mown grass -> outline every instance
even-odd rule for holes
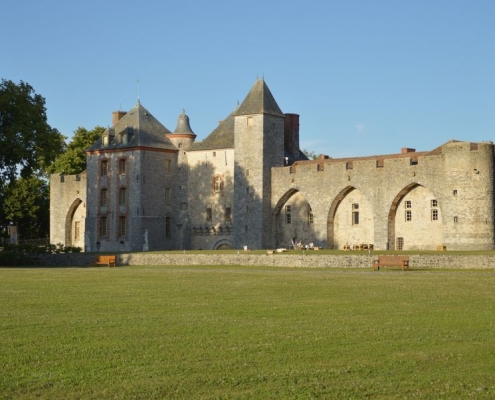
[[[494,334],[495,296],[495,275],[493,271],[439,271],[425,270],[402,273],[396,270],[381,271],[244,267],[181,267],[148,266],[109,268],[38,268],[0,269],[0,394],[2,398],[219,398],[432,398],[495,398],[495,338]]]

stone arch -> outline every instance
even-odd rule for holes
[[[391,204],[388,216],[388,243],[387,247],[392,250],[402,250],[418,249],[433,250],[439,245],[443,245],[443,234],[442,215],[440,209],[440,205],[433,191],[422,185],[417,183],[411,183],[403,188],[395,197]],[[434,220],[432,216],[432,209],[436,209],[436,219]],[[400,249],[397,245],[398,238],[400,238]],[[432,205],[432,200],[435,200],[435,206]],[[405,214],[409,211],[409,217]],[[428,232],[427,236],[424,232]]]
[[[65,226],[65,247],[72,246],[72,226],[74,215],[77,209],[82,202],[81,198],[76,198],[73,202],[69,208],[69,209],[66,215]],[[84,231],[83,234],[84,236]]]
[[[343,249],[346,245],[356,247],[360,249],[367,249],[370,245],[374,245],[375,238],[374,225],[374,215],[372,205],[361,190],[353,186],[349,186],[341,190],[331,204],[328,216],[328,242],[329,248],[338,249]]]
[[[213,245],[212,249],[215,250],[223,250],[232,249],[232,244],[230,240],[224,238],[219,240]]]
[[[334,249],[334,225],[335,215],[338,207],[342,201],[349,193],[356,188],[352,186],[347,186],[339,192],[339,193],[333,200],[329,210],[327,221],[327,240],[329,249]]]
[[[275,206],[273,216],[274,226],[273,231],[275,235],[275,247],[289,247],[294,240],[302,244],[307,245],[315,242],[317,238],[315,232],[313,214],[311,204],[306,195],[302,192],[293,188],[287,191],[279,200]]]

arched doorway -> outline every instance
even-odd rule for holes
[[[84,249],[85,227],[85,211],[83,203],[81,199],[77,198],[71,205],[66,215],[65,228],[65,246],[67,247],[71,246],[76,247],[80,247]]]

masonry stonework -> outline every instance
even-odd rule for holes
[[[82,247],[87,251],[137,251],[183,249],[235,249],[286,248],[295,245],[310,245],[333,249],[349,247],[400,250],[446,248],[450,250],[494,250],[495,239],[494,208],[494,146],[492,142],[475,143],[452,140],[430,151],[419,152],[406,147],[398,154],[337,159],[326,156],[310,161],[299,151],[299,115],[282,112],[263,79],[256,82],[242,103],[202,141],[197,141],[184,111],[179,116],[175,131],[169,131],[139,103],[128,112],[113,113],[113,124],[87,152],[87,170],[79,176],[52,175],[51,180],[51,242]]]

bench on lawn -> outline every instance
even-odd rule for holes
[[[111,266],[116,267],[116,256],[114,255],[100,255],[102,256],[98,256],[98,257],[94,263],[96,265],[106,265],[109,267]]]
[[[402,268],[402,271],[404,271],[404,267],[409,268],[409,256],[395,255],[379,255],[378,260],[374,260],[372,266],[373,270],[380,269],[380,267],[387,267],[398,266]]]

